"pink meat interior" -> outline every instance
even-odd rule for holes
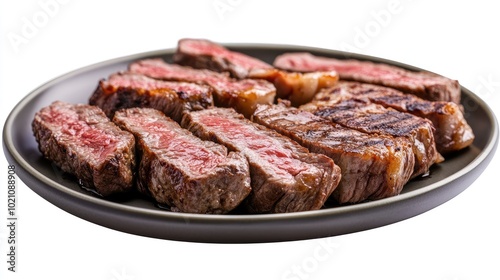
[[[60,135],[55,136],[70,139],[66,142],[73,143],[78,149],[91,150],[90,154],[99,156],[96,160],[101,161],[106,159],[107,155],[115,153],[115,148],[118,143],[116,136],[111,134],[105,130],[92,126],[83,120],[81,120],[76,112],[68,108],[66,109],[47,107],[50,109],[41,111],[41,116],[45,121],[50,123],[60,131]]]
[[[168,125],[162,120],[153,119],[144,117],[139,114],[129,115],[130,122],[136,126],[141,128],[141,134],[148,139],[148,147],[155,150],[159,155],[164,154],[170,160],[182,165],[193,173],[202,174],[214,168],[227,159],[225,155],[220,153],[216,153],[205,146],[202,141],[181,128]]]
[[[210,115],[208,116],[204,116],[200,121],[206,126],[210,127],[211,129],[223,134],[232,141],[245,145],[246,150],[248,150],[257,155],[264,161],[269,162],[277,174],[296,176],[297,174],[310,168],[307,164],[299,160],[293,158],[292,151],[286,148],[279,142],[273,138],[260,132],[257,128],[251,127],[240,122],[223,116],[218,116]]]
[[[216,57],[224,58],[239,66],[249,70],[254,69],[269,69],[274,67],[262,61],[257,59],[238,52],[234,52],[220,45],[207,40],[188,39],[184,39],[179,42],[179,47],[184,52],[194,55],[206,55]]]
[[[227,75],[207,70],[202,70],[166,63],[160,59],[149,59],[139,61],[130,65],[130,71],[136,73],[142,74],[156,79],[160,79],[184,81],[209,85],[219,92],[238,92],[250,90],[260,90],[264,92],[275,90],[273,86],[267,82],[262,80],[255,80],[251,79],[237,80],[232,79]]]

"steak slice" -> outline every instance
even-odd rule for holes
[[[306,110],[340,125],[367,133],[385,134],[395,137],[405,137],[410,140],[415,158],[415,163],[412,177],[428,173],[430,166],[437,162],[442,160],[442,156],[437,152],[434,136],[434,128],[429,120],[418,117],[411,114],[400,112],[390,108],[386,108],[378,104],[372,103],[367,100],[359,99],[355,96],[344,91],[337,91],[326,89],[330,93],[328,102],[320,101],[318,102],[314,101],[299,108]]]
[[[211,140],[226,145],[228,149],[240,152],[245,155],[249,162],[252,187],[252,191],[247,200],[246,205],[250,213],[274,213],[293,212],[320,209],[337,185],[340,179],[340,170],[331,159],[325,156],[311,153],[305,148],[290,139],[260,125],[254,123],[229,108],[212,108],[207,110],[186,113],[183,118],[182,125],[203,139]]]
[[[147,59],[132,63],[129,67],[130,71],[148,76],[155,79],[191,82],[210,86],[214,91],[214,101],[215,105],[225,107],[232,107],[244,115],[249,116],[253,113],[257,104],[269,104],[273,102],[276,94],[276,89],[272,84],[264,80],[247,79],[241,80],[236,80],[231,78],[227,75],[207,70],[200,70],[189,67],[172,64],[168,64],[161,59]]]
[[[90,98],[89,104],[98,106],[105,112],[108,117],[112,118],[115,111],[125,108],[138,107],[145,107],[157,109],[161,111],[176,121],[181,121],[182,113],[186,110],[199,110],[213,106],[212,91],[210,87],[193,83],[177,82],[156,80],[139,74],[129,73],[114,73],[106,80],[101,80],[97,88]]]
[[[279,70],[263,61],[239,52],[232,51],[217,43],[203,39],[181,39],[178,43],[178,47],[173,59],[176,63],[200,69],[207,69],[219,72],[228,72],[234,77],[240,79],[250,78],[255,79],[263,79],[267,80],[275,85],[277,92],[277,97],[290,100],[293,106],[298,106],[310,101],[313,97],[320,89],[334,85],[338,80],[338,74],[334,71],[325,71],[309,73],[301,73],[297,72],[291,73]]]
[[[259,105],[253,116],[255,121],[295,140],[312,152],[325,154],[333,159],[341,167],[341,181],[331,196],[340,204],[361,202],[367,200],[375,200],[399,194],[413,172],[414,164],[414,158],[410,141],[403,137],[396,138],[386,135],[368,134],[341,126],[305,111],[280,105]]]
[[[238,206],[241,202],[251,191],[248,162],[242,154],[235,152],[228,152],[224,146],[208,141],[202,141],[157,110],[149,108],[131,108],[121,110],[116,112],[113,121],[122,128],[132,133],[136,138],[138,151],[140,155],[138,178],[138,185],[142,191],[150,194],[158,203],[170,206],[173,211],[196,213],[212,213],[217,214],[226,213]]]
[[[460,150],[472,144],[475,137],[471,128],[465,119],[459,106],[453,102],[437,101],[430,101],[422,99],[410,94],[405,94],[397,90],[391,88],[369,84],[354,82],[341,81],[335,86],[326,90],[320,91],[315,97],[311,103],[317,106],[328,106],[329,103],[335,102],[336,96],[340,92],[345,92],[377,104],[403,112],[409,113],[419,117],[425,118],[431,121],[434,127],[434,138],[436,143],[436,147],[439,153],[444,154]]]
[[[74,105],[60,101],[56,101],[36,113],[32,124],[32,128],[40,150],[44,157],[51,161],[63,171],[75,176],[81,186],[103,196],[108,196],[112,194],[131,191],[135,185],[133,175],[135,164],[135,143],[134,138],[130,133],[123,131],[110,121],[99,107],[81,104]]]
[[[209,69],[218,72],[229,72],[231,76],[240,79],[250,78],[252,70],[257,69],[274,69],[272,65],[253,57],[237,52],[232,51],[217,43],[204,39],[196,39],[186,38],[178,41],[178,46],[173,58],[174,62],[180,64],[189,66],[200,69]]]
[[[397,89],[407,93],[412,93],[424,99],[434,101],[448,101],[460,104],[460,86],[458,82],[436,74],[422,71],[418,72],[413,72],[394,66],[351,59],[345,60],[316,56],[309,53],[287,53],[276,57],[274,64],[275,67],[292,71],[310,72],[315,71],[325,71],[332,70],[338,72],[341,80],[349,80],[381,85]]]

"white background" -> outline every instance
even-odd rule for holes
[[[283,43],[337,49],[345,49],[407,63],[459,80],[462,85],[476,92],[500,116],[500,63],[498,31],[500,20],[494,1],[443,2],[431,1],[259,1],[237,0],[173,1],[128,1],[41,1],[2,1],[0,8],[1,32],[0,71],[1,118],[2,128],[8,113],[23,96],[46,81],[72,70],[108,59],[146,51],[175,47],[177,40],[183,37],[207,38],[220,42]],[[499,188],[498,184],[499,156],[496,156],[480,178],[456,198],[422,215],[391,225],[358,233],[324,239],[266,244],[234,245],[205,244],[160,240],[132,235],[105,228],[83,220],[63,211],[41,198],[21,182],[18,186],[17,273],[7,271],[6,187],[0,188],[0,253],[0,279],[104,279],[108,280],[155,279],[436,279],[445,280],[484,279],[500,279]],[[6,186],[7,162],[3,155],[0,159],[1,186]],[[48,8],[43,3],[57,3]],[[34,24],[35,29],[25,26]]]

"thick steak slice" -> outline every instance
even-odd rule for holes
[[[271,104],[274,100],[276,93],[274,85],[264,80],[247,79],[241,80],[236,80],[231,78],[227,75],[207,70],[200,70],[189,67],[172,64],[168,64],[161,59],[147,59],[132,63],[129,67],[130,71],[148,76],[155,79],[191,82],[210,86],[214,91],[214,101],[217,106],[232,107],[244,115],[249,116],[253,113],[257,104]]]
[[[379,199],[399,194],[413,172],[414,164],[414,158],[411,144],[407,138],[400,137],[396,138],[385,135],[368,134],[341,126],[305,111],[294,108],[289,108],[279,105],[259,105],[253,116],[255,121],[295,140],[307,148],[312,152],[325,154],[330,157],[340,166],[342,173],[342,179],[332,195],[340,204],[361,202],[367,200]]]
[[[169,205],[173,211],[195,213],[212,213],[216,214],[227,213],[239,205],[251,190],[248,163],[243,155],[233,152],[228,152],[224,146],[208,141],[203,141],[195,136],[159,111],[148,108],[131,108],[122,110],[116,112],[113,121],[123,128],[134,134],[137,142],[137,149],[141,156],[139,165],[138,184],[142,191],[148,193],[159,203]]]
[[[277,97],[290,100],[293,106],[298,106],[311,100],[315,93],[319,91],[320,89],[334,85],[338,80],[338,74],[334,71],[321,71],[310,73],[301,73],[297,72],[291,73],[279,70],[261,60],[255,58],[242,53],[232,51],[219,44],[203,39],[181,39],[178,43],[177,51],[173,58],[176,63],[200,69],[207,69],[219,72],[228,72],[234,77],[240,79],[250,78],[255,79],[263,79],[267,80],[275,85],[277,92]]]
[[[37,112],[32,123],[32,128],[42,154],[65,172],[72,174],[78,179],[79,184],[83,187],[94,191],[103,196],[129,191],[133,189],[134,183],[133,175],[135,164],[135,143],[133,135],[120,129],[106,117],[100,108],[93,106],[81,104],[75,105],[57,101]]]
[[[436,74],[428,72],[413,72],[394,66],[378,63],[354,60],[353,59],[345,60],[316,56],[309,53],[287,53],[276,57],[274,64],[275,67],[292,71],[310,72],[315,71],[325,71],[332,70],[337,72],[342,80],[350,80],[381,85],[394,88],[402,91],[406,93],[412,93],[424,99],[434,101],[448,101],[460,104],[460,86],[458,82]]]
[[[185,110],[199,110],[213,106],[212,91],[210,87],[193,83],[177,82],[156,80],[143,75],[131,73],[114,73],[106,80],[101,80],[98,86],[90,98],[89,104],[98,106],[105,112],[108,117],[112,118],[115,111],[125,108],[140,107],[145,107],[157,109],[161,111],[176,121],[180,121],[182,114]]]
[[[244,79],[251,76],[251,71],[257,69],[273,69],[273,66],[256,58],[237,52],[232,51],[217,43],[204,39],[196,39],[186,38],[178,41],[178,46],[173,58],[174,62],[200,69],[207,69],[219,72],[229,72],[234,77],[240,79]]]
[[[325,106],[332,102],[336,102],[336,95],[342,92],[348,93],[385,107],[392,108],[401,112],[406,112],[430,120],[435,128],[434,135],[437,149],[439,153],[444,154],[460,150],[471,145],[475,137],[472,129],[467,122],[459,106],[453,102],[437,101],[430,101],[422,99],[410,94],[405,94],[397,90],[391,88],[364,83],[341,81],[335,86],[326,90],[320,91],[315,97],[311,103],[318,107]]]
[[[217,214],[229,212],[241,203],[251,190],[248,164],[244,156],[236,152],[228,152],[224,146],[208,141],[203,141],[196,137],[159,111],[148,108],[131,108],[122,110],[116,112],[113,121],[122,128],[135,135],[140,158],[138,180],[139,188],[144,192],[148,193],[159,203],[169,205],[173,211],[196,213],[212,213]]]
[[[427,174],[431,165],[442,160],[442,156],[437,151],[434,136],[434,128],[429,120],[418,117],[411,114],[400,112],[391,108],[386,108],[378,104],[372,103],[369,100],[359,99],[355,96],[346,92],[339,91],[329,95],[329,102],[327,103],[314,101],[308,104],[301,106],[300,109],[306,110],[340,125],[367,133],[376,134],[383,134],[390,135],[394,137],[406,137],[411,142],[415,159],[414,171],[412,177]],[[325,91],[331,91],[327,88]]]
[[[249,196],[246,204],[249,211],[253,213],[280,213],[320,209],[340,181],[340,170],[330,158],[322,155],[310,153],[306,149],[290,139],[260,125],[253,123],[229,108],[214,108],[201,111],[185,113],[181,124],[203,139],[211,140],[225,145],[231,150],[238,151],[245,155],[249,162],[252,186],[252,192]]]

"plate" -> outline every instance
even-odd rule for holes
[[[78,184],[41,156],[31,129],[31,123],[36,111],[56,100],[60,100],[72,103],[87,103],[99,80],[126,68],[131,61],[159,56],[170,62],[175,49],[167,49],[126,56],[85,67],[51,80],[30,93],[16,105],[6,120],[3,133],[3,147],[10,164],[15,164],[18,176],[26,185],[39,195],[60,208],[85,220],[116,230],[143,236],[171,240],[216,243],[243,243],[289,241],[326,237],[356,232],[391,224],[421,214],[451,199],[467,188],[484,170],[492,158],[498,142],[498,125],[495,117],[487,105],[472,92],[462,87],[462,102],[467,120],[475,132],[476,138],[471,147],[446,158],[446,162],[432,167],[430,176],[408,182],[400,195],[375,201],[345,206],[328,206],[319,210],[281,214],[248,214],[214,215],[177,213],[158,208],[152,201],[138,197],[122,197],[113,200],[100,198],[80,188]],[[245,44],[227,44],[228,48],[245,53],[271,63],[278,54],[290,51],[306,51],[318,55],[339,58],[351,58],[391,64],[411,70],[423,70],[401,63],[357,54],[300,46]]]

